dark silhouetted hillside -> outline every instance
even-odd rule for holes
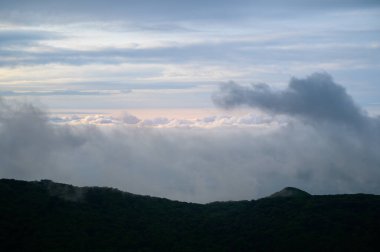
[[[380,235],[380,196],[360,194],[350,195],[312,196],[296,188],[287,188],[279,192],[280,196],[264,198],[254,201],[218,202],[207,204],[187,203],[152,197],[136,195],[109,188],[87,187],[82,188],[48,181],[30,182],[2,179],[0,183],[0,251],[380,251],[379,241]]]
[[[297,188],[291,187],[286,187],[286,188],[269,196],[271,198],[288,197],[310,197],[312,196],[308,193]]]

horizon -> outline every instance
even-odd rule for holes
[[[304,190],[296,187],[288,186],[279,189],[275,191],[268,195],[259,198],[255,198],[239,200],[229,200],[227,199],[223,201],[196,202],[190,202],[172,199],[163,197],[148,195],[131,193],[131,192],[121,190],[115,187],[110,187],[104,186],[102,187],[94,185],[90,186],[80,186],[64,183],[57,181],[53,181],[48,179],[32,180],[19,180],[12,178],[0,178],[0,180],[6,180],[19,182],[34,183],[43,183],[41,184],[52,183],[58,185],[64,186],[68,186],[83,189],[89,189],[93,188],[102,189],[108,189],[115,190],[120,192],[137,196],[154,198],[163,199],[185,203],[201,204],[204,205],[221,202],[227,202],[252,201],[256,201],[262,199],[273,198],[294,197],[317,196],[331,196],[354,195],[365,195],[380,196],[380,194],[362,193],[355,193],[349,194],[345,193],[339,194],[311,194]],[[65,198],[64,194],[59,196]],[[63,190],[62,193],[68,192]],[[58,188],[55,189],[58,190]]]

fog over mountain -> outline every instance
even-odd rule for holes
[[[46,179],[79,185],[113,186],[130,192],[196,202],[248,199],[263,197],[286,186],[301,188],[313,194],[357,193],[359,192],[380,194],[380,120],[369,116],[356,104],[343,87],[338,84],[327,73],[315,73],[304,79],[292,78],[286,90],[273,90],[266,84],[245,87],[232,82],[223,85],[213,98],[216,104],[224,108],[243,106],[258,108],[274,116],[278,114],[288,117],[287,124],[275,127],[260,128],[220,127],[211,129],[193,128],[170,128],[130,127],[118,126],[108,127],[59,125],[50,123],[47,112],[31,104],[13,103],[4,99],[0,101],[0,177],[30,180]]]

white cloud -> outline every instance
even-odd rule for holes
[[[143,127],[156,128],[212,128],[235,127],[276,127],[287,124],[289,120],[285,118],[277,117],[272,116],[257,112],[235,115],[222,114],[218,115],[195,118],[181,118],[177,116],[169,118],[167,117],[163,117],[139,118],[125,111],[124,113],[112,115],[104,114],[96,114],[88,115],[84,114],[64,115],[51,115],[48,120],[56,124],[79,125],[115,125],[143,128]]]

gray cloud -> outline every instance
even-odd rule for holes
[[[39,41],[45,40],[56,39],[61,39],[64,37],[63,36],[56,33],[44,31],[30,30],[0,30],[0,46],[18,46],[22,45],[22,46],[34,44]]]
[[[356,126],[363,125],[368,118],[366,114],[355,104],[351,96],[349,96],[344,88],[334,82],[331,76],[326,73],[315,73],[304,79],[291,78],[287,89],[280,91],[274,91],[266,84],[255,84],[250,87],[242,86],[232,82],[222,84],[218,93],[214,94],[213,99],[215,104],[224,108],[233,108],[239,106],[245,105],[262,109],[270,112],[302,117],[311,120],[320,122],[323,121],[332,121]]]
[[[0,56],[12,56],[11,61],[8,58],[0,59],[0,65],[4,66],[23,65],[37,65],[53,63],[57,63],[73,65],[81,65],[98,63],[103,64],[119,64],[128,62],[139,63],[173,62],[180,63],[188,62],[192,60],[215,60],[220,59],[221,50],[232,50],[232,46],[237,44],[231,43],[223,43],[223,45],[211,43],[202,43],[202,44],[183,46],[170,46],[158,48],[134,49],[126,48],[103,48],[95,50],[72,50],[68,49],[52,48],[47,52],[26,52],[23,50],[0,50]],[[17,60],[12,59],[17,57]]]
[[[49,123],[48,115],[34,106],[26,104],[15,104],[3,101],[0,104],[0,177],[31,180],[45,178],[78,185],[87,185],[110,186],[135,193],[152,195],[187,201],[206,202],[217,200],[233,200],[263,197],[285,186],[295,186],[315,194],[336,193],[380,193],[380,155],[380,127],[379,119],[367,117],[356,106],[342,88],[338,87],[327,75],[314,75],[303,80],[293,80],[292,91],[295,98],[305,102],[304,96],[310,93],[297,86],[302,85],[310,89],[304,82],[308,80],[319,81],[314,92],[321,92],[320,88],[330,90],[329,95],[336,95],[337,108],[326,114],[320,114],[316,108],[309,104],[307,109],[298,110],[289,105],[284,111],[273,105],[264,104],[274,112],[284,112],[304,118],[322,118],[329,123],[306,123],[302,120],[291,120],[286,125],[264,128],[228,128],[201,129],[197,128],[187,129],[168,129],[124,127],[69,126],[57,125]],[[260,87],[255,94],[263,94],[264,99],[281,96],[285,94],[269,92],[267,87]],[[343,104],[348,106],[355,116],[346,115],[336,121],[331,114],[347,111],[339,106]],[[356,117],[366,118],[366,127],[346,127],[350,121],[354,121]],[[136,123],[138,119],[126,115],[126,122]]]
[[[316,65],[326,62],[341,64],[345,62],[353,68],[349,63],[353,62],[357,65],[371,64],[375,67],[378,62],[378,47],[374,46],[376,42],[369,42],[367,36],[375,36],[371,40],[376,41],[377,31],[368,31],[363,35],[357,36],[355,32],[350,31],[337,37],[336,30],[326,35],[335,42],[324,42],[326,34],[311,35],[307,33],[288,36],[284,35],[273,38],[264,38],[255,42],[255,38],[247,39],[237,37],[236,40],[226,40],[222,38],[212,41],[212,39],[192,44],[168,44],[164,47],[142,48],[116,48],[111,46],[90,50],[80,50],[49,47],[49,50],[35,51],[25,51],[27,43],[36,43],[38,39],[18,40],[12,36],[8,37],[4,34],[4,43],[20,46],[10,48],[0,48],[0,66],[35,65],[39,65],[55,63],[71,65],[85,65],[97,63],[102,64],[141,63],[172,63],[205,62],[212,64],[216,62],[221,65],[233,62],[240,64],[243,57],[246,63],[264,65],[283,64],[291,62],[303,62]],[[44,39],[49,39],[48,35],[44,34]],[[50,39],[54,39],[54,33]],[[14,40],[18,41],[12,44]],[[351,44],[347,43],[348,39]]]
[[[360,1],[350,0],[345,1],[337,0],[325,0],[314,2],[307,2],[299,0],[284,1],[276,0],[266,1],[258,0],[254,1],[250,0],[238,0],[233,2],[226,0],[218,1],[217,6],[213,0],[182,1],[174,0],[157,1],[115,0],[110,1],[96,0],[89,0],[77,1],[69,0],[64,2],[60,1],[44,1],[40,0],[32,1],[22,0],[18,1],[2,0],[2,16],[9,20],[24,21],[44,20],[44,22],[68,22],[79,21],[84,19],[107,20],[125,20],[127,19],[151,21],[186,21],[195,19],[212,20],[217,20],[221,21],[241,19],[254,16],[258,18],[268,17],[274,17],[279,14],[285,17],[290,14],[302,15],[329,10],[347,10],[361,8],[374,8],[380,6],[377,0],[364,0]]]
[[[293,153],[298,148],[299,158],[293,156],[294,160],[286,160],[293,163],[295,167],[302,163],[310,168],[296,169],[296,174],[306,180],[314,180],[316,174],[322,171],[332,176],[323,178],[320,182],[329,184],[331,181],[335,181],[337,187],[354,185],[358,180],[366,181],[369,174],[378,180],[380,172],[380,159],[377,154],[380,150],[380,117],[369,117],[353,100],[343,87],[335,83],[330,75],[326,73],[315,73],[304,79],[292,78],[287,89],[280,91],[274,91],[266,84],[258,84],[247,87],[239,85],[233,82],[226,83],[221,85],[219,92],[215,93],[213,99],[215,104],[223,108],[231,109],[240,106],[247,106],[261,109],[274,114],[284,114],[297,119],[279,132],[276,145],[281,149],[272,153],[277,157],[289,152],[284,148],[291,148]],[[283,137],[290,137],[287,147],[284,141]],[[276,149],[273,145],[269,151]],[[308,139],[309,143],[302,141]],[[284,167],[289,166],[285,162]],[[295,144],[294,139],[298,139]]]

